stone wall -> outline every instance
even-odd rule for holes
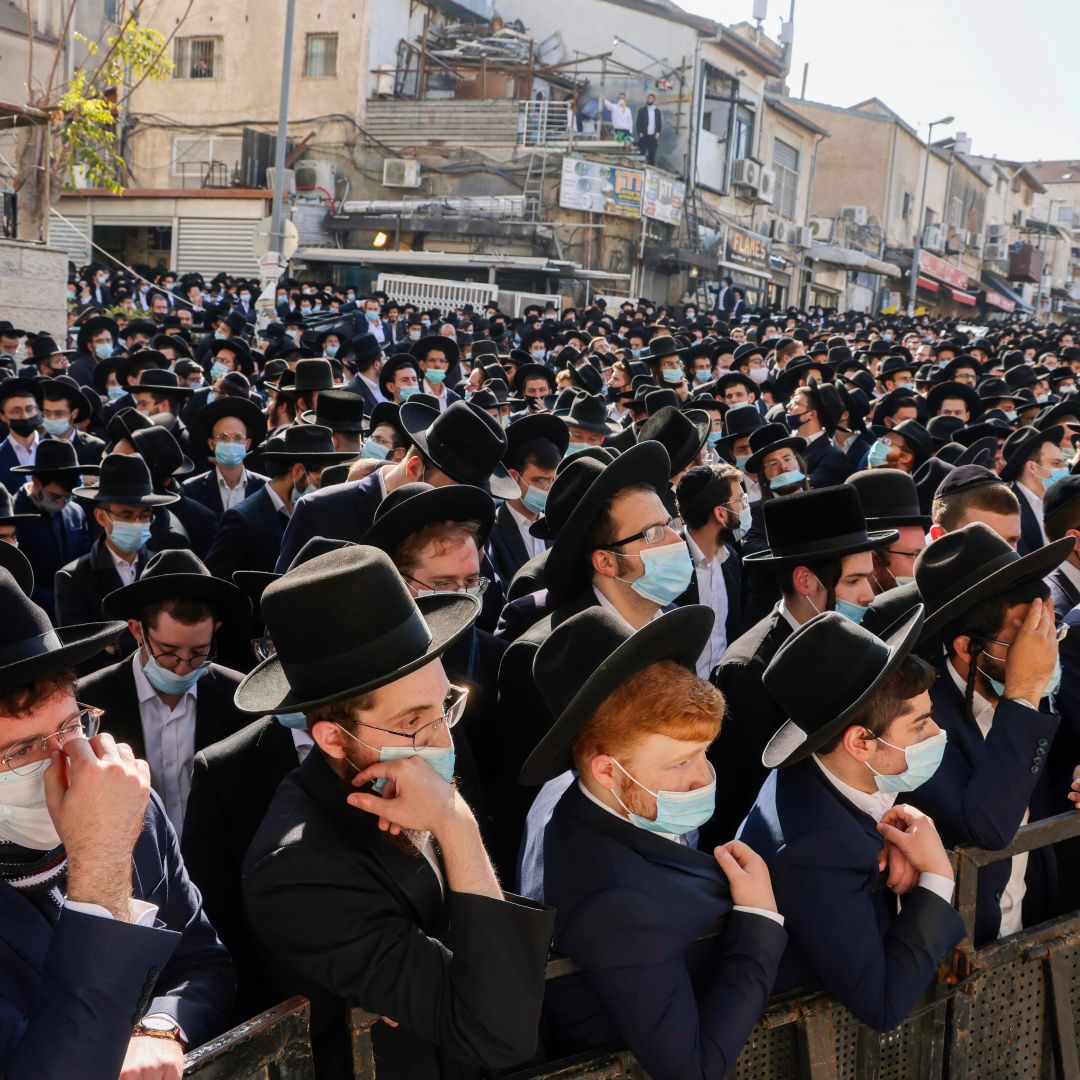
[[[24,331],[49,333],[63,348],[66,332],[67,321],[66,310],[67,254],[60,250],[20,241],[0,239],[0,319],[7,319]]]

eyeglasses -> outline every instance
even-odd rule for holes
[[[667,522],[648,526],[643,530],[628,537],[609,542],[606,546],[607,548],[620,547],[638,540],[643,539],[647,545],[660,544],[666,537],[671,524],[670,518]]]
[[[209,646],[206,650],[197,650],[187,657],[171,652],[153,653],[149,636],[145,624],[141,624],[144,643],[151,657],[163,668],[173,672],[181,663],[185,663],[193,670],[213,660],[216,656],[216,643],[213,637]]]
[[[415,749],[417,737],[430,729],[432,737],[438,734],[439,726],[445,724],[448,730],[453,728],[460,720],[467,703],[469,692],[467,688],[451,685],[444,706],[444,710],[441,715],[409,732],[378,727],[361,721],[359,726],[404,740]],[[340,725],[336,725],[351,738],[365,746],[369,745]]]
[[[723,504],[726,507],[731,507],[736,506],[742,509],[748,508],[750,504],[749,494],[743,493],[740,497]]]
[[[65,722],[60,730],[44,737],[15,743],[8,747],[0,761],[0,765],[17,775],[25,775],[38,763],[50,754],[50,741],[55,739],[57,748],[61,748],[70,739],[82,737],[88,739],[93,738],[99,731],[101,718],[104,714],[103,710],[79,704],[79,714]]]
[[[884,549],[889,553],[904,557],[908,557],[913,559],[918,557],[921,553],[921,551],[904,551],[888,548]]]
[[[215,444],[242,444],[248,441],[248,436],[241,434],[224,434],[214,437]]]
[[[1069,624],[1063,622],[1055,627],[1055,636],[1058,643],[1063,642],[1068,635],[1069,631]],[[997,644],[1007,650],[1014,642],[1007,643],[999,641],[996,639],[988,639],[989,643]]]
[[[468,579],[468,584],[462,587],[451,581],[441,581],[434,584],[425,583],[405,573],[405,577],[419,587],[416,591],[416,596],[444,595],[456,593],[466,593],[477,597],[482,596],[490,584],[490,579],[480,576]]]
[[[252,649],[258,661],[262,662],[277,654],[272,639],[268,634],[262,637],[249,640],[252,648]]]
[[[143,511],[139,512],[131,511],[124,511],[119,514],[103,508],[103,512],[112,520],[128,524],[152,524],[154,520],[154,511]]]

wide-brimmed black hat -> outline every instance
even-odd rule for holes
[[[244,424],[253,449],[264,441],[267,431],[267,418],[255,402],[246,397],[229,395],[218,397],[199,411],[190,425],[191,441],[192,446],[203,450],[207,445],[215,424],[224,417],[238,418]]]
[[[480,599],[469,594],[455,593],[414,599],[386,553],[365,544],[328,552],[290,570],[262,592],[261,605],[267,631],[278,651],[246,676],[233,697],[237,708],[252,715],[303,711],[370,692],[425,666],[449,648],[471,627],[480,611]],[[327,610],[337,613],[333,619],[326,618]]]
[[[561,455],[565,455],[569,442],[569,428],[560,418],[548,413],[534,413],[524,415],[512,421],[505,431],[507,446],[503,456],[504,463],[512,462],[521,447],[537,439],[546,439],[554,445]]]
[[[386,424],[394,428],[403,443],[408,444],[411,440],[410,436],[400,422],[400,405],[394,402],[380,402],[375,405],[367,419],[366,431],[373,431],[381,425]]]
[[[9,524],[37,519],[42,515],[38,512],[30,513],[15,513],[13,498],[4,485],[0,484],[0,524]]]
[[[869,531],[858,494],[853,486],[839,485],[795,493],[763,503],[762,511],[769,548],[744,556],[744,562],[760,566],[790,566],[840,557],[884,547],[898,539],[899,533],[894,529]]]
[[[77,337],[77,347],[80,352],[90,353],[89,343],[92,337],[103,330],[108,330],[111,334],[114,342],[118,341],[119,333],[118,325],[112,318],[102,315],[97,315],[91,317],[81,324]]]
[[[409,355],[417,362],[433,349],[439,349],[445,353],[447,362],[451,366],[458,362],[460,355],[460,349],[455,339],[438,334],[424,336],[410,346]]]
[[[99,471],[99,484],[95,487],[78,487],[73,491],[76,496],[98,504],[109,503],[155,507],[171,505],[179,500],[180,496],[175,494],[156,493],[153,488],[150,471],[144,460],[137,454],[110,453],[103,458]]]
[[[146,565],[137,580],[106,595],[102,603],[102,612],[112,619],[139,619],[141,613],[148,605],[179,599],[207,604],[221,620],[241,619],[251,613],[251,601],[236,585],[212,575],[203,562],[188,549],[169,549],[156,554]]]
[[[667,405],[654,414],[643,424],[638,433],[639,442],[653,440],[662,444],[668,452],[671,463],[670,469],[672,477],[681,472],[698,457],[706,442],[711,429],[711,417],[707,411],[699,409],[685,411]]]
[[[757,408],[738,408],[729,410],[724,414],[722,434],[717,444],[717,451],[724,457],[734,462],[733,444],[740,439],[765,426],[765,422]]]
[[[935,457],[927,460],[912,473],[912,479],[915,484],[919,500],[920,509],[928,518],[931,514],[934,500],[941,485],[955,470],[955,466],[941,458]]]
[[[351,359],[355,361],[354,366],[359,367],[369,361],[378,360],[382,355],[381,345],[372,333],[364,332],[350,339],[341,349],[338,355],[343,361]]]
[[[0,407],[8,399],[12,397],[33,397],[40,410],[43,400],[43,391],[40,379],[33,377],[12,377],[0,381]]]
[[[865,469],[852,474],[845,482],[855,488],[858,493],[868,529],[881,530],[898,528],[904,526],[917,526],[927,531],[932,523],[931,518],[922,512],[915,482],[910,474],[894,468]]]
[[[6,570],[13,576],[25,595],[30,598],[34,588],[35,579],[32,565],[22,551],[13,544],[0,540],[0,569]]]
[[[16,577],[8,570],[0,567],[0,610],[4,611],[0,624],[0,695],[50,676],[68,670],[99,653],[126,628],[123,622],[100,622],[70,626],[55,629],[44,611],[27,597]]]
[[[916,468],[932,456],[933,444],[930,434],[924,426],[915,419],[907,419],[889,429],[888,434],[896,434],[902,437],[912,452]]]
[[[529,530],[534,536],[554,539],[545,568],[545,582],[552,591],[562,597],[571,596],[588,583],[586,540],[600,511],[617,492],[631,485],[644,484],[652,487],[661,498],[669,487],[670,459],[665,448],[659,442],[647,441],[632,446],[609,464],[582,455],[572,460],[557,476],[549,492],[544,514]]]
[[[570,427],[575,427],[588,432],[605,435],[618,434],[622,429],[621,425],[609,420],[607,416],[607,402],[601,394],[587,394],[579,393],[572,402],[568,412],[561,418]]]
[[[315,409],[304,411],[299,418],[305,423],[322,425],[336,432],[347,433],[360,433],[368,429],[364,413],[364,399],[359,395],[345,389],[323,390],[319,395]]]
[[[678,343],[675,338],[668,335],[656,335],[649,340],[649,350],[647,358],[651,360],[659,360],[666,357],[675,356],[681,359],[687,350],[679,347]]]
[[[994,402],[1007,399],[1018,405],[1023,399],[1016,396],[1004,380],[997,377],[990,377],[982,380],[977,386],[977,396],[982,403]]]
[[[492,497],[479,488],[469,485],[455,485],[436,487],[426,483],[418,482],[405,484],[389,493],[376,510],[373,524],[360,541],[391,554],[408,536],[427,525],[444,522],[477,521],[480,526],[478,545],[482,551],[494,525],[495,505]]]
[[[1056,425],[1042,430],[1032,426],[1026,426],[1018,429],[1007,438],[1002,449],[1004,461],[1000,474],[1002,480],[1011,482],[1017,479],[1022,471],[1024,465],[1041,446],[1048,443],[1059,445],[1064,437],[1066,428],[1062,425]]]
[[[320,358],[300,359],[295,367],[293,383],[283,386],[280,381],[275,388],[279,394],[288,397],[326,391],[333,389],[333,374],[330,361]]]
[[[320,425],[306,424],[294,424],[285,429],[283,437],[279,436],[267,441],[262,451],[262,460],[268,464],[281,463],[288,465],[298,462],[309,462],[326,465],[355,460],[357,456],[356,452],[338,451],[334,449],[331,429]]]
[[[58,479],[65,478],[75,482],[80,475],[97,473],[99,467],[94,465],[83,465],[78,462],[74,446],[66,440],[43,439],[38,442],[34,464],[26,466],[13,466],[10,471],[19,474],[54,477]]]
[[[963,400],[973,420],[982,412],[984,403],[980,398],[975,388],[967,384],[955,382],[936,383],[929,391],[926,399],[929,412],[936,416],[943,401],[950,398]]]
[[[921,636],[922,640],[929,640],[970,608],[985,599],[1003,594],[1018,584],[1042,579],[1063,562],[1073,550],[1073,538],[1068,535],[1021,557],[1003,538],[982,522],[974,522],[935,540],[915,560],[914,573],[916,583],[927,608],[927,617]]]
[[[761,759],[766,768],[786,767],[801,761],[839,735],[889,678],[917,642],[925,609],[919,604],[880,638],[836,612],[823,612],[802,625],[781,646],[763,673],[763,684],[787,718],[768,743]]]
[[[489,492],[494,498],[517,499],[522,494],[519,487],[500,462],[506,447],[506,438],[500,424],[484,411],[464,401],[455,401],[442,413],[423,405],[407,402],[400,407],[400,421],[410,439],[437,468],[459,484],[471,484]]]
[[[156,393],[166,397],[185,400],[195,393],[195,388],[180,385],[175,371],[155,368],[142,370],[136,385],[130,388],[132,393],[143,391]],[[145,353],[137,353],[135,358],[142,357]]]
[[[587,394],[602,395],[605,388],[604,380],[599,370],[591,362],[582,365],[579,369],[570,363],[568,368],[572,385],[582,390]],[[564,354],[571,351],[577,353],[573,346],[567,346],[559,356],[560,363]]]
[[[146,463],[152,478],[178,477],[190,475],[194,470],[194,463],[183,452],[178,441],[169,429],[152,423],[149,427],[133,430],[128,437],[136,453],[141,456]]]
[[[751,455],[746,464],[746,471],[756,474],[760,471],[764,459],[768,454],[781,449],[789,448],[800,454],[806,450],[807,442],[805,438],[792,434],[785,425],[777,423],[768,423],[752,431],[749,437]]]
[[[64,400],[71,410],[73,419],[76,423],[91,418],[96,410],[90,395],[82,389],[74,379],[66,375],[59,375],[55,377],[41,379],[43,398],[49,400]]]
[[[522,784],[541,784],[572,768],[572,743],[599,706],[626,681],[652,664],[671,660],[692,671],[708,640],[716,616],[712,609],[701,605],[688,605],[663,614],[635,632],[619,615],[595,605],[571,617],[554,629],[538,648],[532,667],[536,683],[555,721],[525,762],[518,779]]]
[[[556,390],[556,382],[554,374],[546,365],[531,362],[520,364],[514,374],[511,385],[515,395],[523,396],[525,382],[531,379],[544,378],[547,382],[552,393]]]

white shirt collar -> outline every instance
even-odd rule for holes
[[[785,602],[782,598],[778,603],[778,609],[779,613],[791,627],[793,631],[797,631],[802,625],[795,617],[787,607]]]
[[[627,817],[596,797],[593,793],[589,791],[585,784],[579,778],[578,785],[582,793],[592,802],[631,827],[636,827]],[[656,835],[685,846],[685,838],[675,834],[663,833],[653,833]]]
[[[214,470],[217,477],[217,483],[219,487],[228,491],[234,491],[245,486],[249,478],[246,468],[242,464],[240,479],[236,485],[229,485],[220,469],[215,465]]]
[[[699,569],[708,569],[712,567],[721,567],[727,560],[730,555],[730,550],[726,544],[710,559],[706,557],[694,539],[688,528],[684,535],[694,566]]]
[[[976,723],[985,739],[989,732],[992,725],[995,706],[992,704],[975,689],[973,694],[972,709]],[[961,677],[954,666],[950,658],[946,663],[950,675],[962,698],[966,698],[966,680]]]
[[[137,576],[136,560],[133,560],[129,563],[114,551],[106,541],[104,546],[112,561],[115,569],[123,585],[127,585],[133,583]]]
[[[158,692],[151,684],[144,673],[141,655],[141,648],[137,648],[132,657],[132,665],[137,695],[140,704],[159,697]],[[181,697],[175,709],[182,709],[185,698],[190,697],[193,701],[197,700],[197,689],[198,685],[196,681]]]
[[[516,509],[508,502],[505,505],[519,529],[524,532],[532,525],[533,521],[527,518]]]
[[[848,784],[832,773],[815,753],[812,759],[836,790],[860,810],[872,817],[875,822],[879,822],[887,810],[894,806],[898,793],[864,792]]]
[[[266,490],[274,508],[278,512],[282,512],[291,517],[291,511],[269,482],[263,486]]]
[[[605,595],[594,585],[592,586],[595,597],[600,606],[617,615],[625,621],[625,617]],[[650,620],[651,623],[663,613],[663,608],[658,608]]]
[[[1075,588],[1080,589],[1080,569],[1073,565],[1068,560],[1060,565],[1065,575]]]

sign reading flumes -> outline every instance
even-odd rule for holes
[[[725,262],[735,266],[744,266],[767,272],[771,269],[769,259],[771,244],[770,239],[762,235],[750,232],[733,225],[728,225],[726,230],[725,249]]]

